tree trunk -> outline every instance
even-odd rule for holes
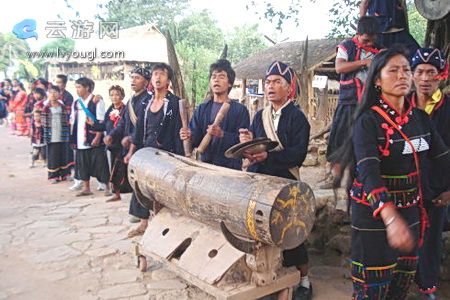
[[[145,148],[138,151],[130,161],[128,174],[130,183],[134,188],[139,200],[144,207],[151,208],[155,202],[215,228],[219,227],[222,220],[233,233],[240,236],[287,249],[295,248],[306,239],[313,226],[315,214],[315,204],[313,192],[307,184],[300,182],[282,178],[233,170],[195,161],[190,159],[153,148]]]
[[[445,54],[448,63],[450,63],[450,14],[442,19],[433,21],[434,20],[428,20],[426,33],[425,40],[425,47],[432,47],[441,49]],[[450,84],[450,79],[447,79],[443,86],[446,86]]]
[[[425,47],[433,47],[441,49],[448,52],[448,50],[450,43],[450,14],[444,18],[440,20],[433,21],[428,19],[426,34],[425,39]]]

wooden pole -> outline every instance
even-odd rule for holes
[[[175,48],[174,47],[170,32],[166,30],[165,34],[167,46],[168,55],[169,63],[173,69],[174,73],[174,77],[172,81],[173,90],[176,95],[183,99],[187,99],[187,97],[185,89],[182,75],[180,67],[178,61]]]
[[[220,59],[227,59],[228,53],[228,46],[229,45],[225,44],[221,54],[219,58]]]
[[[319,95],[318,99],[319,101],[317,115],[317,120],[323,121],[327,119],[326,118],[328,110],[328,84],[327,84],[324,89],[319,89]]]
[[[179,107],[180,115],[182,123],[182,128],[184,129],[188,129],[189,115],[188,103],[186,100],[182,99],[180,100],[179,101]],[[184,152],[186,157],[191,157],[192,151],[192,144],[190,140],[183,140],[183,144]]]
[[[215,118],[213,125],[220,125],[223,120],[225,117],[230,107],[230,103],[226,102],[225,101],[222,105]],[[203,138],[200,144],[197,148],[197,152],[201,154],[205,152],[205,151],[209,145],[212,139],[212,134],[211,136],[208,132]]]
[[[306,115],[309,115],[309,95],[310,97],[308,90],[308,77],[309,75],[307,70],[308,52],[308,35],[306,38],[305,45],[303,50],[300,71],[299,78],[301,94],[300,97],[300,103],[299,103],[301,108]]]

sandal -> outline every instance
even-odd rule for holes
[[[114,195],[114,196],[106,200],[106,202],[113,202],[120,201],[121,199],[121,197],[119,196]]]
[[[89,196],[94,194],[90,191],[82,191],[80,192],[77,194],[76,193],[76,197]]]
[[[108,188],[106,191],[105,189],[104,196],[107,197],[114,195]]]
[[[133,229],[129,231],[127,235],[129,239],[130,238],[131,238],[142,235],[145,233],[145,229],[143,229],[139,227],[135,228],[137,229]]]

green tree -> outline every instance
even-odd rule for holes
[[[194,48],[201,47],[214,50],[219,51],[223,48],[224,40],[224,36],[216,21],[211,17],[210,12],[206,10],[202,10],[201,12],[195,12],[182,19],[175,27],[173,36],[175,44],[179,43],[183,43],[187,46]]]
[[[72,52],[74,50],[75,46],[75,42],[73,39],[67,38],[62,38],[60,39],[56,39],[53,41],[48,43],[41,47],[41,51],[50,52],[54,52],[59,48],[60,51],[68,52]]]
[[[252,25],[245,25],[241,27],[235,27],[233,31],[227,35],[228,53],[228,58],[232,63],[236,63],[248,57],[252,54],[267,47],[267,45],[261,34],[258,31],[258,24]]]
[[[176,17],[181,16],[184,10],[188,8],[189,4],[189,0],[111,0],[104,4],[98,4],[99,9],[104,9],[106,13],[101,13],[96,16],[101,20],[112,21],[118,21],[121,28],[127,28],[142,25],[148,23],[154,23],[158,28],[163,29],[170,28],[170,25],[174,23]]]
[[[217,25],[216,21],[212,19],[208,11],[204,10],[202,11],[193,13],[184,18],[176,25],[172,34],[184,81],[187,93],[190,99],[194,99],[196,103],[200,103],[203,99],[209,87],[209,65],[215,61],[219,56],[224,44],[224,36],[222,31]]]
[[[331,31],[327,37],[334,38],[353,36],[356,30],[356,26],[359,16],[359,8],[360,0],[334,0],[330,8],[329,12],[331,19],[332,27]],[[313,3],[317,0],[292,0],[288,7],[270,5],[259,7],[255,1],[249,1],[247,6],[256,7],[257,9],[257,13],[269,21],[277,23],[277,29],[281,30],[287,20],[293,20],[298,25],[300,21],[299,19],[298,10],[291,10],[292,6],[297,7],[301,7],[302,4],[308,1]],[[409,23],[409,29],[412,36],[422,45],[424,43],[427,21],[418,13],[413,0],[402,0],[400,1],[407,4],[407,8]],[[264,3],[269,2],[265,0]]]
[[[68,38],[63,38],[59,39],[56,39],[48,43],[41,47],[40,52],[44,53],[55,53],[59,48],[59,51],[68,52],[72,52],[75,47],[75,40]],[[29,65],[24,64],[24,67],[27,66],[28,74],[32,75],[32,77],[36,77],[35,73],[35,69],[37,69],[39,74],[44,77],[47,77],[47,71],[49,62],[44,59],[41,58],[33,60],[33,64],[34,68]]]
[[[4,34],[0,32],[0,69],[6,77],[6,72],[9,66],[16,64],[18,64],[19,68],[14,77],[31,77],[26,71],[25,65],[29,65],[30,61],[26,53],[30,51],[28,43],[24,40],[16,38],[13,34],[9,33]]]
[[[331,31],[328,35],[329,38],[340,38],[352,36],[356,33],[356,26],[358,21],[359,15],[359,0],[336,0],[333,4],[329,11],[329,14],[331,18],[332,27]]]
[[[336,0],[333,7],[330,10],[330,16],[332,16],[332,20],[333,28],[329,35],[331,37],[347,37],[353,35],[356,31],[356,26],[359,15],[359,0]],[[420,45],[424,45],[425,35],[428,21],[419,14],[412,0],[407,0],[405,3],[407,4],[408,24],[410,34],[413,36]]]
[[[247,2],[246,6],[247,10],[252,8],[259,17],[263,18],[276,25],[276,30],[282,31],[283,25],[289,20],[293,21],[296,26],[298,26],[300,22],[299,13],[303,3],[307,1],[315,2],[317,0],[292,0],[287,3],[277,2],[269,0],[265,0],[261,1],[252,0]]]
[[[202,102],[209,88],[209,67],[218,57],[217,52],[203,47],[193,48],[182,42],[175,45],[175,46],[179,60],[183,77],[188,98],[194,99],[197,104]]]
[[[424,46],[425,42],[425,38],[427,26],[427,20],[423,17],[420,15],[415,6],[412,2],[408,2],[408,11],[409,29],[410,33],[416,40],[420,45]]]

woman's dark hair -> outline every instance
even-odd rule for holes
[[[236,74],[234,70],[232,69],[231,64],[228,60],[224,59],[219,59],[214,63],[210,65],[209,79],[211,79],[212,74],[214,71],[219,72],[224,71],[227,73],[228,81],[231,86],[228,90],[228,92],[230,92],[234,83]]]
[[[358,106],[351,122],[349,135],[343,145],[339,148],[330,156],[331,160],[340,164],[341,173],[335,178],[334,183],[335,188],[339,187],[345,170],[349,168],[350,175],[346,184],[348,189],[354,178],[355,160],[354,155],[352,138],[353,134],[353,127],[358,117],[375,105],[379,99],[380,95],[379,89],[376,88],[376,80],[380,78],[381,71],[394,56],[401,55],[405,57],[409,62],[409,57],[404,47],[398,46],[394,46],[388,50],[383,51],[376,55],[372,61],[367,76],[361,102]]]
[[[112,85],[109,89],[108,93],[110,94],[113,90],[117,91],[120,95],[121,98],[123,99],[125,97],[125,93],[123,88],[121,86],[117,85]]]
[[[18,80],[18,85],[22,91],[26,91],[26,90],[23,83],[19,81]]]
[[[49,82],[45,79],[41,77],[39,78],[37,78],[35,82],[35,84],[40,83],[44,86],[45,86],[46,91],[47,90],[49,85]]]

